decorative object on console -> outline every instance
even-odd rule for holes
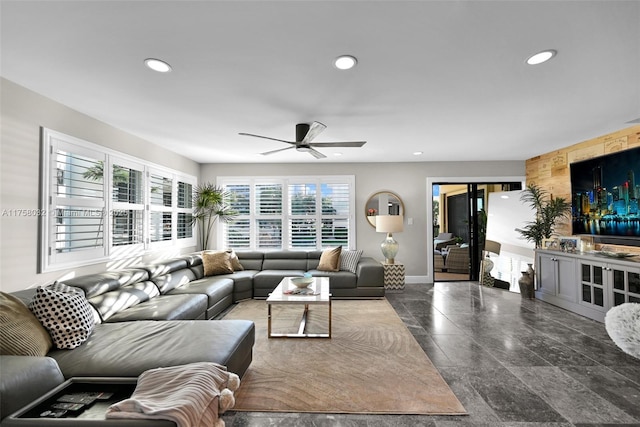
[[[388,264],[394,264],[394,260],[399,248],[398,242],[393,239],[392,233],[397,232],[403,232],[403,216],[399,215],[379,215],[376,219],[376,231],[387,233],[386,239],[381,244],[381,248],[382,252],[385,257],[385,262]]]
[[[616,345],[626,353],[636,358],[640,359],[640,303],[623,303],[608,310],[605,316],[605,327],[609,335]]]

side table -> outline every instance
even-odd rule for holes
[[[381,261],[384,269],[384,284],[386,290],[404,290],[405,284],[405,268],[404,264],[397,264],[399,263],[389,264]]]

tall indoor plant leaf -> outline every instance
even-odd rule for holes
[[[205,251],[209,246],[209,238],[216,220],[219,219],[224,222],[228,222],[234,219],[237,214],[228,204],[231,196],[231,193],[211,183],[207,182],[196,186],[193,193],[193,204],[194,208],[192,220],[192,225],[196,223],[198,224],[201,247]]]
[[[568,215],[571,209],[570,203],[561,197],[557,197],[553,198],[549,193],[539,187],[535,184],[529,184],[523,192],[520,198],[522,202],[531,206],[535,211],[535,217],[533,221],[528,221],[522,229],[516,229],[525,240],[533,242],[536,248],[540,248],[542,244],[542,240],[550,238],[554,235],[554,230],[559,220]]]

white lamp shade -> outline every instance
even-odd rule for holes
[[[403,215],[377,215],[375,223],[377,232],[391,233],[403,231]]]

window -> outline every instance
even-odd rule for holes
[[[354,246],[355,240],[354,209],[354,184],[355,180],[353,176],[325,176],[321,177],[284,177],[280,178],[250,177],[221,177],[217,179],[218,184],[231,194],[230,206],[239,214],[233,222],[219,225],[219,237],[218,246],[236,249],[319,249],[341,245],[346,248]]]
[[[43,272],[138,255],[159,245],[195,246],[196,242],[193,234],[192,213],[192,189],[197,182],[195,177],[168,170],[85,141],[43,128],[43,158],[41,214],[40,271]]]

